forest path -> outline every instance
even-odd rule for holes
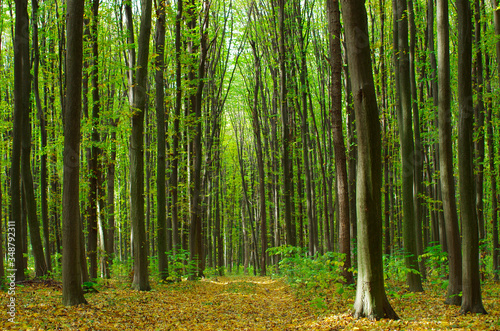
[[[282,280],[269,277],[235,276],[205,279],[198,281],[185,281],[173,284],[160,284],[153,282],[151,292],[140,292],[131,290],[127,281],[121,280],[102,281],[98,287],[99,293],[85,294],[88,304],[75,307],[64,307],[61,303],[61,283],[52,281],[36,281],[16,285],[16,324],[8,323],[7,303],[11,296],[0,290],[0,304],[5,308],[0,309],[0,330],[144,330],[328,330],[419,330],[438,329],[447,330],[451,328],[458,330],[500,330],[500,309],[499,305],[500,289],[499,284],[488,283],[484,288],[484,301],[488,315],[458,315],[458,307],[443,304],[443,290],[430,285],[424,293],[409,293],[402,287],[389,284],[390,301],[402,319],[398,321],[387,320],[375,321],[364,319],[355,320],[349,314],[354,299],[354,290],[350,289],[342,294],[333,287],[325,292],[322,308],[310,298],[302,299]]]

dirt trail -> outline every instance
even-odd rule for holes
[[[498,304],[500,289],[496,284],[487,284],[484,288],[484,303],[489,315],[457,315],[458,308],[442,304],[442,290],[428,288],[425,293],[412,294],[402,289],[389,299],[402,319],[398,321],[387,320],[375,321],[364,319],[354,320],[349,314],[354,296],[354,289],[340,296],[333,288],[324,298],[327,308],[319,311],[309,302],[297,298],[292,289],[282,281],[265,277],[220,277],[196,281],[185,281],[175,284],[152,284],[153,291],[141,292],[131,290],[128,284],[114,280],[98,286],[99,293],[85,294],[89,304],[76,307],[65,307],[61,305],[61,287],[59,282],[35,282],[18,285],[16,289],[16,308],[15,325],[8,322],[9,317],[6,309],[0,309],[0,330],[18,329],[25,330],[182,330],[196,331],[201,330],[375,330],[427,330],[432,329],[447,330],[451,328],[461,330],[500,330],[500,312]],[[7,292],[0,291],[0,303],[4,308],[9,299]]]

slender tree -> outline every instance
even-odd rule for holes
[[[347,52],[349,62],[356,119],[358,148],[356,200],[357,214],[358,268],[357,291],[354,306],[354,316],[359,317],[368,317],[374,319],[386,318],[397,319],[397,315],[391,306],[385,293],[382,258],[382,240],[381,189],[381,140],[379,118],[370,54],[370,44],[368,34],[368,27],[365,4],[363,0],[342,0],[342,13],[346,36]]]
[[[327,9],[330,39],[330,48],[332,77],[331,96],[331,104],[330,115],[332,123],[332,134],[335,157],[336,182],[337,186],[339,230],[339,252],[344,255],[345,260],[342,269],[342,273],[346,283],[349,284],[355,283],[351,269],[350,226],[349,199],[346,154],[343,132],[342,117],[342,59],[340,39],[341,37],[341,29],[339,0],[327,1]]]
[[[16,18],[15,22],[14,51],[14,103],[13,126],[13,135],[11,165],[11,209],[12,219],[11,223],[15,225],[15,258],[16,280],[21,281],[25,279],[23,258],[23,242],[22,219],[21,188],[21,150],[22,144],[23,114],[28,107],[29,95],[25,95],[28,90],[27,85],[29,81],[29,34],[28,30],[29,24],[29,20],[27,12],[27,1],[21,0],[15,2]]]
[[[132,288],[137,290],[144,291],[150,290],[148,271],[148,246],[145,228],[144,197],[144,115],[147,104],[147,80],[148,66],[149,44],[151,29],[151,22],[152,0],[141,0],[141,19],[139,36],[138,40],[137,67],[135,74],[135,79],[132,89],[133,96],[131,107],[133,111],[132,120],[132,130],[130,142],[130,176],[131,190],[130,194],[131,198],[131,221],[133,237],[134,277],[133,276]],[[128,32],[133,34],[133,28]]]
[[[83,240],[80,225],[80,205],[74,201],[79,201],[79,183],[80,131],[80,117],[82,101],[81,91],[82,85],[83,45],[83,22],[84,0],[69,0],[67,4],[67,48],[66,63],[66,100],[64,134],[64,152],[63,156],[64,168],[63,177],[63,245],[64,253],[62,257],[62,269],[63,291],[62,304],[68,306],[86,303],[83,293],[80,264],[80,244]]]
[[[156,99],[157,139],[157,229],[158,267],[161,279],[165,279],[168,275],[167,244],[166,217],[166,185],[165,170],[166,166],[165,157],[165,121],[164,98],[164,77],[163,73],[164,67],[165,27],[165,1],[161,0],[158,5],[157,11],[156,34],[155,36],[157,57],[156,62],[155,82],[156,86]]]
[[[472,15],[469,0],[457,0],[458,34],[458,88],[459,114],[458,157],[460,185],[460,200],[463,242],[462,246],[463,250],[463,272],[463,295],[460,313],[465,314],[469,312],[487,314],[482,304],[481,293],[479,259],[479,239],[478,222],[475,204],[475,191],[470,189],[474,187],[473,160],[473,144],[474,118],[472,82]]]
[[[406,0],[397,0],[398,42],[398,60],[397,72],[399,72],[398,89],[397,91],[401,105],[398,115],[399,132],[401,149],[402,189],[403,219],[404,223],[403,231],[405,251],[405,260],[406,266],[409,270],[407,273],[407,281],[410,291],[415,292],[419,292],[423,291],[420,274],[418,271],[418,259],[416,237],[416,226],[413,191],[414,181],[414,146],[412,124],[412,110],[409,51],[408,36],[408,9]]]
[[[447,293],[445,303],[459,306],[461,302],[460,293],[462,289],[462,264],[457,209],[455,197],[455,187],[453,171],[452,137],[451,132],[450,85],[450,69],[448,0],[437,0],[437,7],[438,65],[438,89],[439,155],[442,199],[444,213],[447,243],[449,267],[449,280]]]

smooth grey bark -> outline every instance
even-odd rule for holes
[[[266,199],[266,194],[265,187],[266,181],[264,167],[264,163],[262,145],[261,130],[259,104],[259,93],[261,81],[261,68],[260,57],[256,48],[255,42],[251,41],[252,50],[254,57],[255,79],[252,113],[252,124],[254,133],[258,172],[259,174],[260,221],[261,245],[261,264],[260,275],[265,277],[266,273],[267,228]]]
[[[283,179],[283,195],[285,206],[285,212],[284,216],[286,232],[286,241],[288,245],[296,246],[296,231],[292,213],[293,206],[292,197],[292,174],[290,158],[290,140],[289,115],[287,91],[286,45],[288,41],[285,24],[285,17],[286,13],[285,9],[287,0],[278,0],[278,8],[279,52],[280,88],[280,105],[282,129],[282,159]]]
[[[412,98],[410,77],[410,66],[408,36],[409,38],[408,29],[407,0],[397,0],[397,7],[398,35],[398,65],[396,70],[400,75],[397,84],[397,91],[401,105],[398,115],[399,133],[401,152],[400,150],[401,163],[403,219],[403,230],[405,257],[405,265],[410,271],[407,272],[407,284],[411,292],[423,292],[418,263],[416,223],[415,214],[413,189],[414,185],[414,145],[412,125],[413,125],[412,110]]]
[[[354,316],[376,319],[385,318],[398,319],[397,315],[391,306],[385,294],[382,258],[382,230],[381,197],[380,193],[382,177],[381,166],[381,139],[379,117],[371,64],[370,48],[366,10],[363,0],[342,0],[342,13],[346,37],[347,51],[356,117],[358,146],[356,200],[357,212],[358,268],[357,291],[354,306]]]
[[[168,275],[167,240],[166,217],[166,177],[165,170],[166,166],[165,135],[165,120],[164,97],[164,77],[163,72],[164,68],[165,28],[165,1],[162,0],[158,3],[155,41],[156,43],[156,51],[158,55],[156,58],[156,70],[155,74],[156,94],[155,104],[156,108],[157,130],[157,178],[156,182],[157,188],[157,238],[158,260],[158,268],[160,279],[165,279]]]
[[[339,230],[339,251],[344,257],[344,263],[342,267],[342,275],[346,284],[354,284],[354,278],[351,269],[350,226],[349,199],[346,154],[343,132],[342,117],[342,59],[340,37],[341,39],[341,28],[339,0],[327,1],[327,7],[328,25],[330,36],[329,40],[330,48],[332,84],[331,89],[331,100],[330,119],[332,123],[332,136],[335,159],[335,163],[337,191],[338,214]]]
[[[32,0],[33,34],[32,40],[33,48],[33,73],[33,85],[35,101],[40,128],[41,149],[45,151],[47,146],[47,133],[45,116],[42,108],[39,90],[39,71],[40,55],[38,35],[38,21],[39,17],[38,8],[38,0]],[[47,185],[47,153],[43,153],[40,157],[40,192],[41,214],[43,230],[43,241],[45,253],[45,262],[47,266],[47,271],[51,270],[50,238],[49,227]]]
[[[461,219],[462,223],[462,247],[463,253],[462,266],[463,292],[460,313],[465,314],[469,312],[487,314],[482,303],[481,292],[479,258],[479,240],[478,221],[476,209],[474,185],[473,146],[474,118],[472,81],[472,15],[469,0],[457,0],[458,38],[458,91],[459,111],[458,156]]]
[[[133,96],[131,106],[133,110],[132,121],[132,130],[130,142],[130,176],[131,220],[133,239],[134,275],[133,277],[132,288],[136,290],[145,291],[150,291],[148,267],[148,244],[145,229],[144,196],[144,115],[147,105],[147,83],[149,42],[151,30],[151,18],[152,4],[151,0],[141,0],[141,16],[139,36],[138,41],[137,64],[134,83],[132,87]],[[133,34],[134,29],[130,29],[128,34]],[[131,16],[127,18],[131,21]]]
[[[462,289],[462,266],[460,240],[458,221],[457,209],[455,197],[455,185],[453,173],[453,163],[452,146],[450,97],[451,99],[450,82],[450,69],[448,0],[437,0],[437,16],[438,58],[438,87],[439,157],[442,197],[448,254],[449,268],[449,280],[445,303],[459,306],[461,302],[460,293]]]
[[[418,101],[416,75],[416,42],[417,38],[416,31],[415,14],[413,1],[408,1],[408,16],[410,37],[409,52],[410,81],[412,105],[413,119],[414,143],[414,155],[413,159],[414,165],[414,197],[415,225],[416,237],[415,235],[417,259],[424,253],[423,230],[423,225],[426,219],[424,212],[424,208],[425,200],[423,196],[423,166],[425,155],[425,150],[422,143],[421,134],[419,108]],[[426,273],[425,258],[422,257],[418,262],[421,279],[426,279]]]
[[[78,305],[86,302],[83,294],[80,262],[80,244],[84,242],[81,230],[79,196],[79,173],[80,167],[79,163],[80,151],[80,117],[82,102],[81,90],[82,86],[83,42],[83,24],[84,0],[67,0],[67,42],[66,71],[66,100],[64,134],[63,171],[63,235],[62,241],[64,253],[62,257],[62,276],[63,288],[62,303],[66,306]]]

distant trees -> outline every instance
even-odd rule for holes
[[[301,3],[295,0],[252,2],[178,0],[174,2],[89,1],[84,5],[83,68],[74,68],[73,49],[64,34],[71,28],[60,0],[46,0],[43,4],[33,0],[31,18],[26,1],[18,1],[0,20],[15,20],[15,25],[0,23],[0,151],[0,233],[5,233],[7,221],[16,224],[16,267],[18,280],[50,270],[57,277],[68,244],[73,249],[71,262],[79,263],[81,281],[110,276],[134,266],[133,288],[149,290],[149,276],[171,281],[236,270],[242,264],[246,272],[268,274],[271,267],[279,271],[280,255],[269,256],[269,249],[287,245],[311,257],[327,253],[339,258],[345,280],[351,283],[356,266],[361,279],[376,278],[378,293],[361,290],[361,295],[383,298],[378,246],[383,243],[387,263],[405,261],[410,290],[421,290],[426,275],[433,278],[438,271],[425,257],[440,252],[448,256],[439,273],[449,275],[446,303],[461,305],[477,294],[466,293],[466,271],[498,278],[498,132],[497,67],[500,48],[493,38],[499,34],[498,1],[474,1],[474,26],[463,24],[463,2],[457,7],[460,25],[448,22],[454,10],[448,1],[337,1]],[[395,316],[383,299],[373,310],[356,301],[358,316]],[[472,68],[456,64],[469,58],[458,54],[470,46],[456,36],[475,36]],[[369,210],[358,210],[355,205],[356,196],[368,198]],[[366,275],[367,257],[375,257],[376,275]],[[82,70],[82,90],[76,91],[75,70]],[[76,135],[77,110],[72,105],[81,102],[80,130]],[[79,168],[78,190],[73,170],[77,160],[87,165]],[[67,140],[73,150],[69,164],[62,140]],[[61,220],[63,214],[72,214],[70,226]],[[363,237],[367,230],[377,234],[377,240]],[[68,230],[77,241],[66,242]],[[154,36],[150,33],[153,19],[156,23]],[[453,102],[452,95],[460,96],[458,104]],[[81,101],[69,97],[81,93]],[[474,182],[467,182],[472,169]]]

